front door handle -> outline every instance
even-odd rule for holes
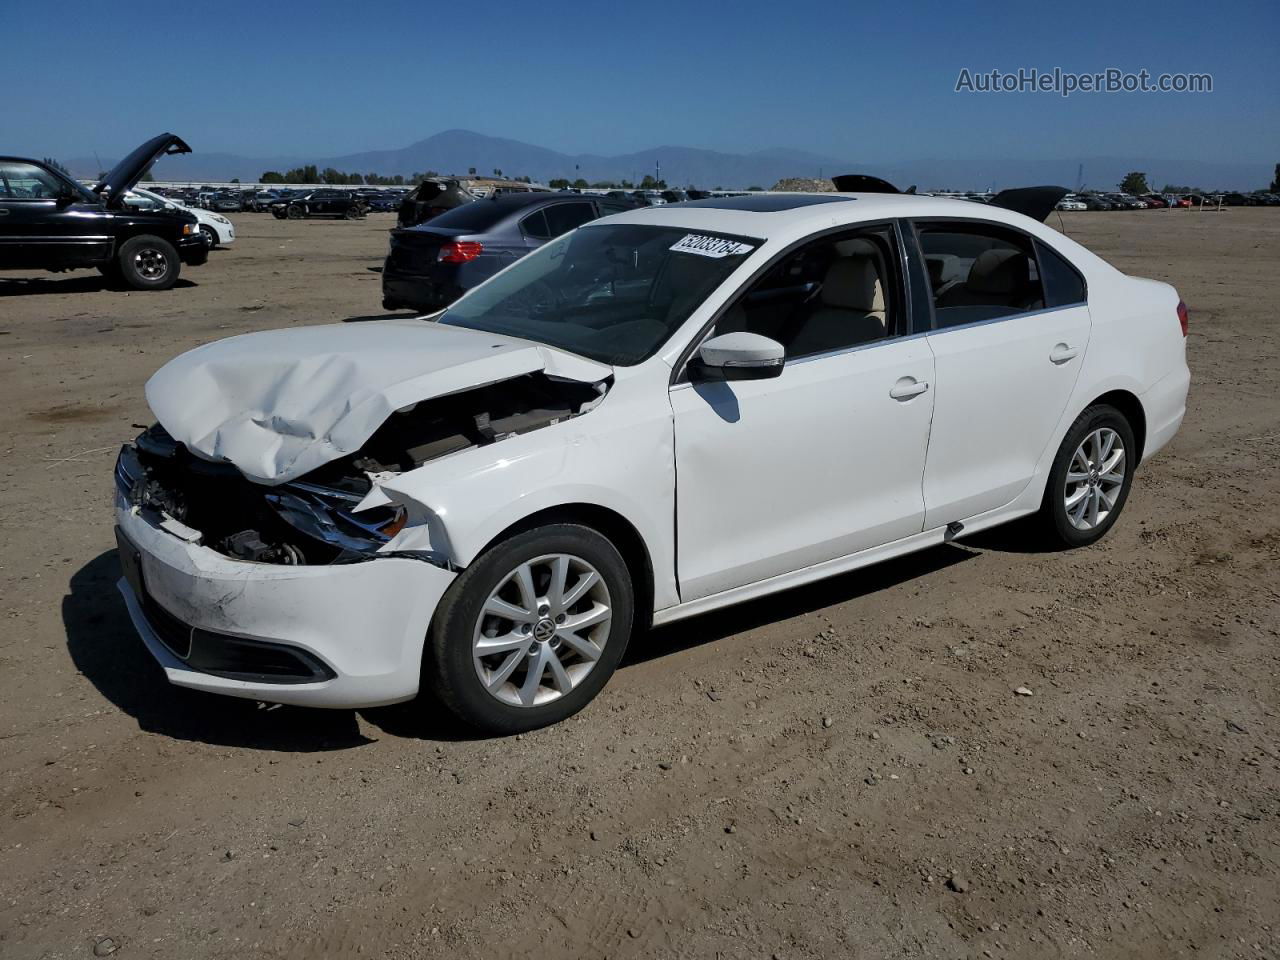
[[[10,212],[8,209],[0,209],[0,216],[8,216]]]
[[[917,381],[914,377],[904,376],[898,380],[890,391],[890,397],[900,401],[908,400],[927,391],[929,387],[928,381]]]
[[[1065,343],[1058,343],[1053,349],[1050,354],[1050,359],[1052,363],[1060,365],[1069,361],[1077,356],[1080,351],[1076,348],[1072,347]]]

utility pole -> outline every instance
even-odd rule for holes
[[[660,168],[660,161],[655,161],[655,179],[656,183],[661,181]]]

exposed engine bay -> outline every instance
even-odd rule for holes
[[[325,464],[288,483],[269,487],[249,480],[231,463],[216,463],[194,455],[157,423],[122,448],[116,467],[116,482],[121,495],[176,535],[238,560],[287,565],[349,563],[370,559],[408,523],[404,509],[392,504],[356,510],[378,481],[421,467],[432,460],[556,424],[589,411],[604,398],[610,382],[588,383],[533,373],[425,401],[394,411],[358,451]]]

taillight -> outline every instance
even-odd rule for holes
[[[1185,302],[1180,301],[1177,307],[1177,314],[1181,328],[1182,334],[1185,338],[1188,334],[1188,312]]]
[[[437,258],[439,262],[452,263],[465,263],[475,259],[483,252],[483,245],[479,242],[451,242],[443,245],[440,249]]]

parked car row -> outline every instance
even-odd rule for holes
[[[1280,194],[1262,192],[1250,194],[1233,193],[1217,194],[1162,194],[1154,193],[1137,196],[1120,192],[1104,193],[1090,193],[1068,194],[1056,205],[1056,209],[1068,211],[1099,210],[1105,211],[1196,207],[1205,204],[1232,206],[1280,206]]]

